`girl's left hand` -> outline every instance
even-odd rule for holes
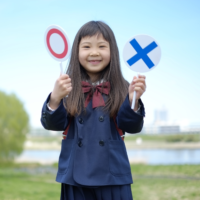
[[[147,78],[143,75],[138,75],[138,79],[135,75],[130,85],[129,86],[129,97],[130,105],[132,104],[133,94],[134,91],[136,91],[136,97],[135,106],[134,110],[137,110],[138,108],[138,101],[143,94],[146,90],[146,84],[145,79]]]

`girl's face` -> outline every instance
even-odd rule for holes
[[[90,76],[91,80],[92,81],[96,79],[103,69],[105,69],[108,65],[110,61],[110,47],[109,42],[108,42],[103,38],[102,34],[98,35],[95,35],[91,37],[85,37],[81,39],[79,46],[79,61],[80,63],[86,71],[89,76]]]

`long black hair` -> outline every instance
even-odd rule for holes
[[[99,77],[98,76],[99,80],[110,81],[110,92],[107,99],[106,104],[104,109],[109,111],[111,117],[115,116],[124,100],[128,92],[128,82],[124,79],[122,75],[120,66],[119,53],[115,37],[113,32],[109,26],[105,23],[101,21],[90,21],[81,27],[76,35],[72,48],[71,56],[67,72],[66,73],[70,76],[72,83],[72,90],[69,95],[65,100],[65,107],[67,111],[71,116],[75,116],[76,114],[80,114],[84,108],[84,103],[85,99],[82,90],[81,81],[86,80],[91,81],[85,70],[81,65],[79,61],[79,45],[82,38],[87,37],[91,37],[95,35],[102,35],[105,40],[109,42],[110,48],[110,62],[106,68],[104,69]]]

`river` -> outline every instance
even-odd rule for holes
[[[200,164],[200,149],[133,149],[128,149],[127,151],[129,159],[131,163],[144,163],[152,165],[163,165],[184,164]],[[59,156],[60,152],[59,150],[25,150],[16,160],[19,162],[37,162],[43,164],[50,164],[58,161]]]

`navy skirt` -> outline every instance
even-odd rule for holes
[[[119,185],[109,186],[89,187],[80,187],[64,184],[62,184],[61,187],[61,200],[133,200],[132,196],[131,187],[130,185]]]

